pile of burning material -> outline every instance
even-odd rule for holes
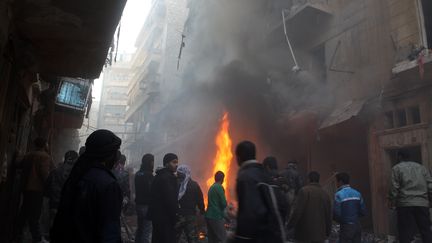
[[[228,239],[234,236],[236,227],[236,218],[237,210],[234,206],[233,204],[229,204],[225,212],[225,227],[227,234]],[[207,235],[207,228],[204,220],[200,219],[199,218],[197,227],[198,229],[198,242],[208,242]],[[180,241],[183,242],[187,242],[185,241]]]
[[[208,201],[208,197],[207,192],[214,182],[214,174],[219,171],[222,171],[225,175],[225,179],[223,185],[228,202],[228,206],[225,213],[225,226],[228,236],[233,235],[236,227],[236,215],[237,211],[236,206],[236,202],[234,201],[229,189],[233,186],[230,184],[233,174],[231,167],[233,158],[234,158],[232,150],[232,140],[229,131],[230,126],[229,115],[226,111],[222,117],[218,131],[215,138],[216,154],[211,166],[207,179],[203,184],[204,186],[203,190],[204,194],[204,201],[207,207]],[[198,242],[208,242],[207,233],[207,226],[204,217],[200,216],[197,221],[197,234]],[[180,240],[181,243],[186,243],[187,241],[184,234]]]

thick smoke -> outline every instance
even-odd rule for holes
[[[300,73],[294,73],[290,70],[294,65],[281,27],[275,30],[276,22],[282,23],[279,10],[275,13],[268,1],[256,0],[215,0],[205,1],[190,1],[190,16],[185,28],[185,47],[181,62],[180,74],[183,78],[182,88],[178,93],[166,95],[171,98],[161,115],[154,120],[160,132],[174,131],[179,135],[174,142],[160,146],[155,151],[160,157],[164,152],[177,152],[183,162],[193,165],[194,174],[207,179],[210,165],[215,153],[214,139],[223,111],[229,112],[234,145],[245,138],[258,144],[258,155],[260,159],[268,155],[275,155],[279,157],[282,165],[290,159],[296,159],[291,152],[296,148],[290,148],[289,135],[284,132],[286,130],[284,117],[288,117],[293,114],[304,112],[304,107],[320,106],[330,102],[322,83],[312,74],[308,72],[306,65]],[[307,55],[302,56],[307,60]]]

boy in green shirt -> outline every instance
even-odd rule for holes
[[[218,171],[215,175],[215,182],[210,188],[208,192],[208,206],[205,215],[206,220],[207,224],[208,234],[208,243],[216,243],[225,242],[226,238],[226,231],[224,225],[224,213],[227,203],[224,189],[222,185],[225,177],[224,172]]]

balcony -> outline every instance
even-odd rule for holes
[[[432,69],[432,51],[428,50],[423,50],[413,56],[411,54],[409,58],[396,64],[392,69],[392,74],[397,76],[402,75],[410,75],[414,74],[419,77],[419,76],[426,75],[430,75],[430,71],[428,70]],[[422,63],[422,67],[418,65]],[[425,72],[422,75],[421,72]],[[427,69],[428,71],[425,70]]]
[[[283,9],[283,17],[279,14],[274,16],[281,16],[273,20],[270,26],[275,26],[270,28],[269,38],[278,41],[285,41],[283,18],[284,16],[287,33],[292,40],[292,41],[301,43],[308,39],[314,39],[321,31],[325,30],[326,26],[333,16],[327,0],[292,0],[292,6],[288,9]]]
[[[159,82],[160,76],[158,73],[154,72],[150,72],[146,73],[140,82],[140,83],[139,87],[142,92],[149,95],[160,92],[159,91],[160,84]]]
[[[324,15],[331,16],[331,12],[329,7],[328,4],[328,0],[293,0],[293,4],[291,8],[287,13],[287,20],[289,21],[293,21],[297,18],[299,18],[303,20],[310,20],[310,17],[315,17],[320,15]]]

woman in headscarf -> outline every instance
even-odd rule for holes
[[[58,210],[51,233],[51,243],[92,243],[96,242],[105,243],[121,243],[120,216],[122,202],[122,195],[120,187],[111,171],[115,163],[119,160],[120,154],[119,150],[122,140],[109,130],[97,130],[90,135],[86,141],[86,150],[78,159],[69,177],[64,186]]]
[[[178,176],[182,178],[179,189],[179,193],[178,198],[180,207],[179,210],[179,218],[176,225],[176,239],[178,243],[183,233],[184,233],[188,242],[189,243],[194,243],[198,241],[198,234],[196,228],[197,216],[197,212],[203,215],[205,210],[204,205],[203,194],[199,185],[197,182],[191,179],[191,171],[188,165],[180,165],[177,170]]]

